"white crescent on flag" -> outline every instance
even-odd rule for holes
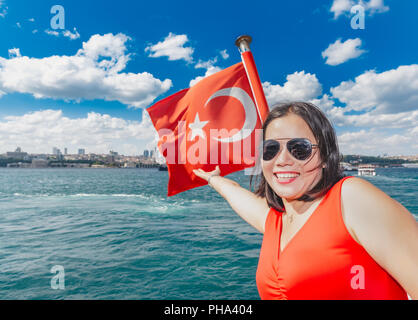
[[[243,125],[240,131],[233,135],[225,138],[213,138],[221,142],[229,143],[232,142],[236,142],[244,139],[250,135],[253,131],[256,125],[257,121],[257,111],[254,103],[251,97],[247,93],[246,91],[238,87],[233,87],[229,88],[226,88],[219,90],[212,95],[206,102],[204,108],[212,99],[223,96],[228,96],[233,97],[240,101],[244,109],[245,115],[245,120]]]

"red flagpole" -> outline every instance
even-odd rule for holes
[[[255,103],[257,108],[258,114],[263,124],[269,112],[269,108],[266,100],[262,86],[255,63],[252,53],[250,50],[249,45],[253,39],[249,35],[244,35],[239,37],[235,42],[240,51],[243,64],[245,68],[252,92],[255,99]]]

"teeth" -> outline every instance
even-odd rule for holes
[[[282,178],[294,178],[299,176],[299,174],[277,174],[278,173],[274,174],[277,176],[275,177]]]

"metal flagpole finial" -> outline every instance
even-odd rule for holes
[[[250,47],[249,46],[252,41],[252,37],[248,35],[243,35],[241,36],[240,36],[236,39],[235,44],[239,49],[241,53],[248,51],[250,51]]]

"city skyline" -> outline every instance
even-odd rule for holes
[[[60,149],[61,148],[52,147],[52,152],[48,153],[34,152],[31,153],[27,152],[20,147],[16,147],[15,151],[10,150],[0,154],[0,156],[4,156],[12,158],[13,154],[20,154],[20,156],[31,155],[42,155],[63,156],[86,155],[110,155],[114,156],[135,157],[140,157],[142,156],[146,158],[157,158],[161,157],[159,153],[156,148],[152,149],[144,149],[141,153],[133,155],[129,154],[130,155],[120,154],[119,152],[112,150],[108,150],[110,151],[104,153],[86,152],[86,149],[82,148],[78,148],[76,152],[73,153],[69,152],[67,148],[64,148],[65,152],[63,154]]]
[[[15,151],[8,151],[4,153],[0,153],[0,156],[4,156],[8,154],[19,153],[30,155],[59,155],[63,156],[65,155],[69,156],[80,155],[98,155],[102,156],[107,155],[119,156],[128,157],[134,157],[157,158],[162,158],[157,148],[151,149],[146,149],[142,150],[139,154],[123,154],[113,150],[108,150],[107,152],[101,153],[89,152],[85,149],[79,149],[74,153],[67,153],[63,154],[59,152],[60,153],[54,153],[54,149],[57,149],[58,152],[60,149],[54,146],[51,153],[43,153],[37,152],[31,153],[27,152],[20,147],[16,147]],[[418,153],[413,154],[409,155],[401,154],[395,155],[391,155],[385,153],[376,155],[378,157],[382,157],[393,158],[400,157],[406,159],[414,160],[418,160]],[[342,154],[345,155],[350,155],[367,156],[367,155],[356,153],[351,154]],[[80,150],[84,151],[80,154]]]
[[[30,153],[48,153],[54,147],[76,153],[79,148],[101,155],[115,149],[121,154],[136,155],[156,147],[156,133],[145,109],[157,101],[194,84],[201,79],[241,61],[233,40],[245,32],[253,37],[252,49],[268,103],[272,106],[278,102],[293,100],[311,101],[322,109],[335,127],[342,154],[384,155],[415,155],[418,149],[418,76],[417,51],[418,21],[414,15],[418,8],[417,1],[378,0],[374,1],[334,0],[281,2],[277,1],[257,3],[250,1],[213,2],[213,7],[220,8],[214,25],[213,13],[203,5],[185,1],[178,5],[168,1],[140,3],[123,0],[116,4],[98,1],[63,0],[59,3],[65,11],[65,24],[62,29],[54,29],[51,3],[43,3],[3,0],[0,4],[0,120],[0,154],[14,150],[18,146]],[[350,10],[359,2],[365,15]]]

